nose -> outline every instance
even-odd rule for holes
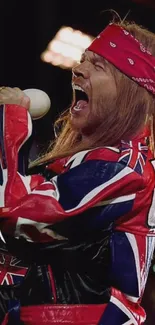
[[[88,66],[86,66],[86,65],[84,62],[79,64],[75,66],[74,66],[72,70],[73,78],[76,77],[82,77],[86,79],[89,78],[89,74],[90,76]]]

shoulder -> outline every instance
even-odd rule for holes
[[[127,159],[122,159],[122,152],[121,148],[113,147],[100,147],[89,150],[82,151],[77,153],[70,158],[65,165],[65,171],[72,171],[74,174],[78,172],[84,175],[89,174],[89,177],[101,177],[103,181],[105,179],[107,180],[112,178],[116,178],[116,180],[124,179],[125,178],[129,178],[129,182],[139,180],[142,187],[144,186],[141,172],[139,172],[139,168],[137,171],[130,163],[130,158]],[[125,157],[126,158],[126,153]],[[137,168],[137,163],[136,166]],[[124,156],[124,152],[123,155]]]
[[[117,162],[119,160],[120,154],[120,149],[116,147],[99,147],[101,148],[97,148],[90,150],[92,151],[87,152],[85,156],[85,161],[92,160],[98,160],[111,161]]]
[[[66,171],[72,169],[76,167],[80,168],[80,170],[86,170],[89,166],[89,170],[97,170],[101,172],[101,171],[109,169],[112,170],[112,169],[119,170],[124,168],[125,166],[120,163],[119,164],[120,151],[118,148],[112,147],[101,147],[92,149],[86,150],[84,150],[73,155],[73,156],[69,158],[65,165]]]

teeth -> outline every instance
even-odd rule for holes
[[[74,90],[79,90],[83,92],[85,92],[81,87],[73,83],[72,82],[72,86]]]
[[[72,108],[70,108],[70,113],[72,116],[72,110],[79,111],[82,109],[77,107],[79,106],[75,106]]]
[[[74,109],[76,111],[80,111],[82,109],[77,106],[74,106],[73,110]]]

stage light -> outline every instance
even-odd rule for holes
[[[89,35],[87,35],[78,30],[74,30],[73,28],[69,27],[62,27],[57,33],[52,41],[48,44],[47,48],[41,55],[41,59],[45,62],[64,68],[70,69],[74,66],[76,62],[80,60],[81,56],[84,51],[91,43],[93,39],[93,37]]]

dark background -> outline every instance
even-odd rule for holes
[[[100,1],[74,0],[26,0],[0,0],[0,86],[20,87],[21,89],[34,88],[38,88],[47,92],[51,99],[52,105],[50,112],[43,118],[34,123],[35,131],[35,139],[32,156],[35,156],[38,151],[42,150],[43,146],[47,147],[47,145],[53,136],[53,124],[55,119],[61,111],[69,106],[72,98],[71,82],[71,71],[61,69],[41,61],[40,56],[61,26],[66,25],[82,31],[91,35],[96,36],[108,23],[112,18],[112,14],[103,11],[107,9],[115,9],[123,19],[129,10],[128,20],[133,20],[154,32],[155,32],[155,1],[143,0],[104,0]],[[146,325],[155,325],[155,274],[152,267],[149,277],[148,283],[145,291],[143,303],[146,309],[148,315]]]

